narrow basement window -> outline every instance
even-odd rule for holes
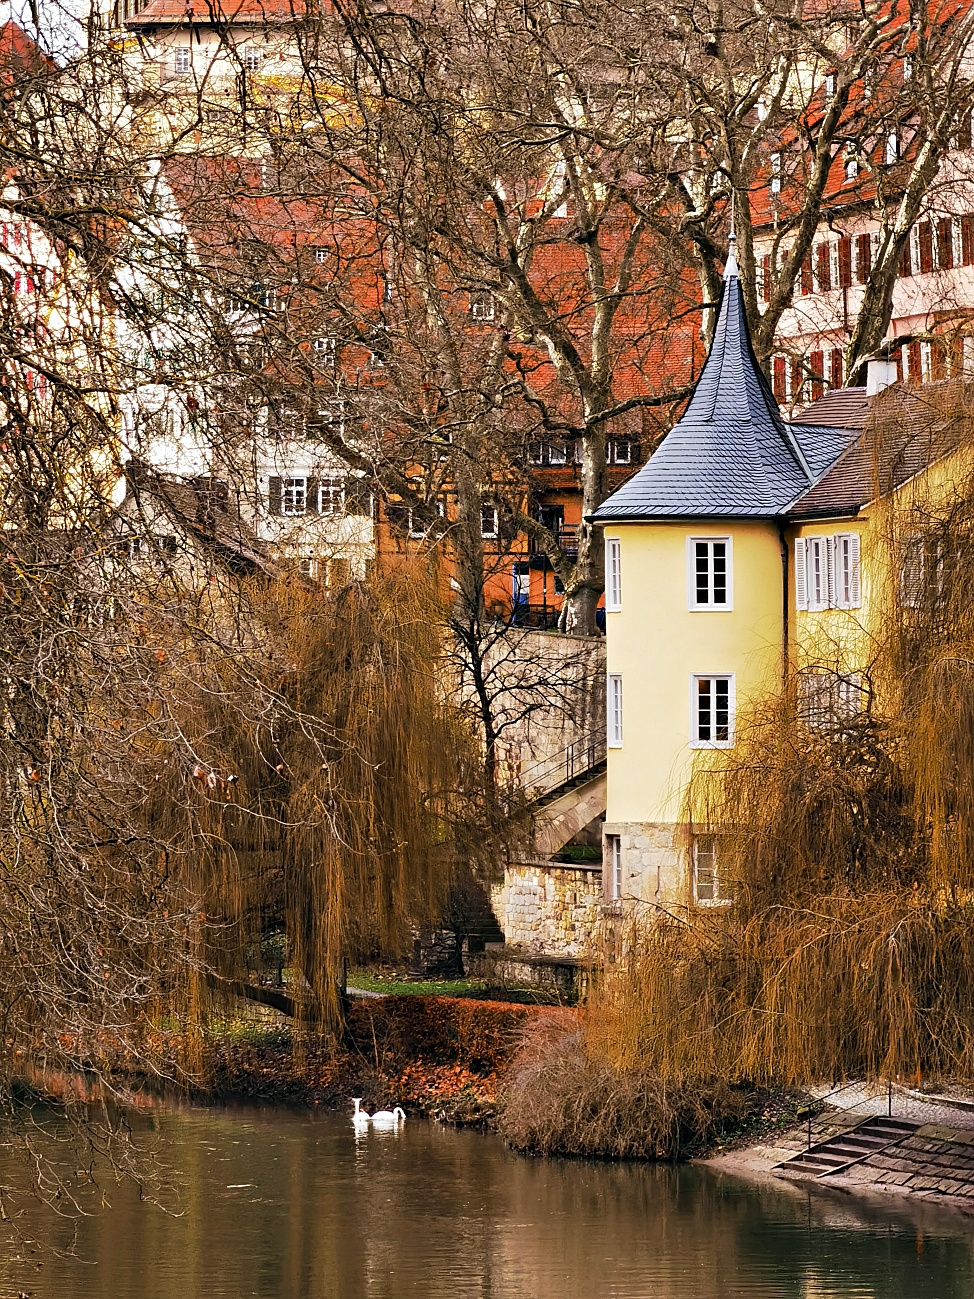
[[[606,900],[612,902],[618,901],[622,896],[622,858],[621,835],[605,835],[605,858],[603,867],[604,877],[604,892]]]

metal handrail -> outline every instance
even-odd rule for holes
[[[605,732],[600,730],[580,738],[562,750],[539,761],[521,773],[521,786],[527,791],[533,784],[532,796],[538,798],[592,769],[606,758],[607,742]],[[543,773],[544,784],[537,783],[531,778],[534,772]]]

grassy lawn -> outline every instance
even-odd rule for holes
[[[443,980],[410,980],[394,974],[380,975],[373,971],[358,969],[349,971],[347,981],[349,989],[397,995],[427,995],[471,998],[534,1004],[558,1004],[559,997],[542,989],[524,986],[499,987],[481,979]]]
[[[423,995],[460,996],[474,992],[482,992],[487,986],[484,980],[468,979],[452,981],[421,980],[415,981],[398,978],[394,975],[380,976],[369,970],[354,970],[349,972],[347,982],[350,989],[379,992],[397,995]]]

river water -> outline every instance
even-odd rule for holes
[[[253,1109],[189,1110],[168,1112],[147,1125],[143,1139],[155,1145],[179,1189],[177,1214],[141,1200],[135,1186],[111,1187],[112,1208],[79,1219],[34,1207],[25,1221],[40,1247],[10,1236],[0,1257],[0,1295],[49,1299],[446,1299],[820,1299],[970,1299],[974,1292],[974,1221],[928,1206],[856,1200],[839,1194],[814,1194],[787,1184],[753,1183],[705,1168],[538,1161],[514,1156],[494,1137],[408,1121],[399,1134],[372,1132],[357,1139],[350,1122],[335,1116]],[[26,1175],[10,1160],[0,1171],[7,1181]]]

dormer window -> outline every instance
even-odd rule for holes
[[[859,173],[859,167],[858,158],[854,157],[847,157],[844,166],[844,170],[845,180],[848,181],[856,179]]]
[[[770,158],[770,169],[771,173],[770,190],[773,195],[780,194],[781,190],[781,152],[773,152]]]
[[[493,294],[486,292],[471,294],[469,304],[469,311],[472,319],[481,323],[489,323],[495,319],[496,311],[496,304]]]
[[[834,72],[826,75],[825,80],[825,94],[828,99],[833,98],[836,92],[836,76]]]

